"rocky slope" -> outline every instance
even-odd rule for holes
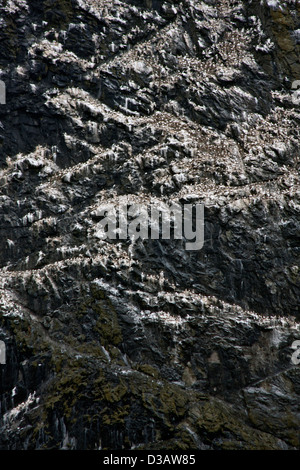
[[[300,6],[298,1],[185,0],[179,1],[0,0],[0,78],[7,86],[6,104],[0,106],[0,338],[6,345],[7,365],[0,365],[0,449],[300,449],[300,366],[291,361],[293,341],[300,339],[299,290],[299,108],[293,99],[293,83],[300,78]],[[186,251],[182,240],[105,240],[97,239],[97,210],[103,203],[127,203],[156,201],[205,204],[205,244],[201,251]]]

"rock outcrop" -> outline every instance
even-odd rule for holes
[[[299,104],[295,103],[295,82],[300,79],[300,2],[286,1],[179,0],[175,1],[12,0],[0,3],[0,79],[6,84],[6,104],[0,104],[0,338],[6,345],[6,365],[0,365],[0,449],[300,449],[300,366],[291,361],[293,342],[300,339],[299,284],[299,231],[300,227],[299,168]],[[101,240],[97,237],[98,209],[104,204],[150,204],[156,201],[205,204],[205,244],[200,251],[185,251],[184,240]]]

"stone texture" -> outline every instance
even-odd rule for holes
[[[289,1],[169,1],[15,0],[0,3],[0,78],[7,86],[7,104],[0,106],[0,337],[7,345],[7,365],[0,365],[0,449],[255,449],[300,449],[299,402],[300,368],[291,362],[293,341],[299,339],[299,108],[292,102],[292,82],[299,79],[299,4]],[[200,252],[187,252],[181,240],[102,241],[97,238],[98,209],[102,203],[139,202],[145,204],[158,201],[205,204],[205,244]]]

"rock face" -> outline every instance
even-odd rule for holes
[[[299,129],[300,115],[293,85],[300,77],[300,2],[280,1],[181,0],[175,1],[12,0],[0,3],[0,79],[6,84],[6,104],[0,104],[0,338],[6,345],[6,365],[0,365],[0,449],[296,449],[300,448],[300,366],[291,360],[293,342],[300,339],[299,284]],[[148,203],[155,201],[205,204],[205,244],[200,251],[186,251],[182,240],[98,240],[99,209],[103,204]]]

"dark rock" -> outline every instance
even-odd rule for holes
[[[162,2],[158,0],[97,2],[92,0],[11,1],[0,12],[0,79],[6,83],[6,104],[0,107],[0,338],[6,346],[6,364],[0,364],[0,449],[241,449],[246,450],[299,449],[299,365],[292,363],[293,343],[299,339],[299,114],[293,99],[293,82],[300,79],[298,30],[299,8],[292,2],[251,1]],[[162,201],[205,205],[205,241],[201,251],[186,251],[185,240],[99,240],[100,205],[162,202]]]

